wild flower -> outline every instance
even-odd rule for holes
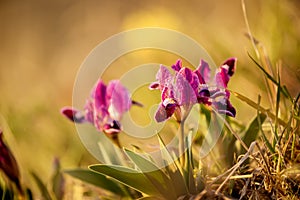
[[[161,65],[159,70],[156,76],[158,82],[155,82],[150,85],[150,89],[159,89],[163,92],[161,94],[162,101],[155,115],[156,122],[162,122],[169,118],[174,114],[178,122],[184,121],[190,111],[192,107],[197,101],[196,95],[194,94],[193,89],[183,73],[177,73],[173,76],[170,72],[165,66]]]
[[[161,90],[161,98],[162,100],[155,115],[156,122],[162,122],[169,118],[174,114],[176,119],[180,122],[186,118],[194,104],[198,103],[207,105],[212,107],[221,114],[225,114],[232,117],[236,116],[236,111],[229,101],[230,93],[227,88],[228,83],[235,70],[236,64],[236,58],[230,58],[223,63],[216,73],[211,88],[208,84],[210,81],[210,66],[202,59],[197,69],[193,71],[186,67],[182,67],[182,61],[180,60],[170,67],[175,71],[174,76],[165,66],[161,65],[156,77],[157,81],[152,83],[149,87],[151,89],[157,89]]]
[[[229,99],[230,97],[230,93],[228,89],[227,90],[228,83],[231,77],[235,71],[237,58],[229,58],[218,68],[212,81],[212,87],[208,87],[207,85],[210,81],[210,72],[209,65],[205,61],[201,60],[199,66],[195,72],[198,76],[199,80],[203,79],[204,83],[199,84],[198,95],[198,102],[203,104],[210,105],[215,109],[221,114],[224,114],[235,118],[236,112],[235,108],[232,105]]]
[[[83,111],[81,111],[71,107],[65,107],[61,109],[61,113],[67,117],[67,118],[76,123],[82,123],[87,122],[92,124],[100,131],[111,137],[115,137],[121,130],[121,126],[120,121],[124,113],[128,111],[133,103],[130,98],[130,95],[127,89],[121,84],[119,80],[112,80],[106,86],[103,81],[99,80],[91,91],[90,98],[87,99]]]
[[[9,180],[15,184],[18,190],[21,194],[23,193],[20,182],[20,173],[18,165],[16,160],[13,154],[7,145],[4,143],[3,138],[3,133],[1,129],[0,131],[0,168],[8,178]]]

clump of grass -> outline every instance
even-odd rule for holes
[[[203,199],[207,198],[218,199],[229,199],[233,198],[244,199],[300,199],[300,133],[299,129],[300,121],[300,93],[294,97],[291,96],[287,88],[282,84],[280,72],[283,64],[279,62],[273,67],[263,45],[256,39],[251,34],[246,15],[245,5],[242,1],[246,24],[248,28],[247,35],[250,39],[256,54],[255,57],[248,53],[249,57],[254,63],[263,73],[267,90],[270,108],[263,108],[260,104],[261,97],[259,95],[257,103],[244,96],[234,92],[235,96],[257,110],[257,115],[254,121],[250,125],[244,136],[240,142],[249,145],[248,150],[237,151],[238,158],[235,165],[223,174],[209,180],[210,191],[205,191],[196,199]]]
[[[242,99],[251,105],[257,106],[257,117],[258,121],[257,128],[261,131],[256,140],[256,151],[250,157],[248,162],[237,171],[237,175],[249,175],[249,178],[236,180],[237,190],[240,194],[240,198],[253,199],[261,199],[264,197],[268,199],[281,199],[285,198],[292,199],[296,199],[300,198],[300,178],[299,174],[300,164],[300,158],[299,154],[300,150],[299,114],[299,101],[300,93],[295,97],[291,97],[285,86],[281,84],[279,71],[280,63],[276,65],[277,70],[277,79],[272,72],[273,67],[270,64],[268,57],[260,51],[258,55],[261,61],[257,61],[249,55],[250,57],[264,74],[266,78],[266,83],[268,90],[268,95],[270,99],[270,105],[274,105],[269,110],[265,109],[261,109],[260,102],[260,97],[256,104],[248,99]],[[260,116],[262,113],[267,116],[265,122],[263,123]],[[262,48],[264,47],[259,43],[257,43]],[[282,115],[286,119],[281,119]]]
[[[225,134],[221,145],[223,149],[227,150],[227,160],[236,157],[235,163],[227,165],[228,170],[220,174],[216,173],[214,175],[209,173],[205,175],[205,182],[206,188],[194,198],[197,199],[300,199],[300,132],[299,128],[300,122],[300,93],[294,97],[291,96],[287,88],[281,81],[281,70],[283,66],[281,61],[277,62],[274,67],[271,63],[266,50],[262,43],[252,36],[247,18],[246,9],[244,1],[242,0],[242,5],[246,24],[248,31],[246,35],[250,40],[254,48],[255,56],[248,53],[249,57],[262,73],[263,75],[269,103],[269,108],[265,108],[260,104],[261,98],[259,94],[257,102],[256,102],[241,94],[231,91],[236,97],[258,111],[255,119],[251,122],[246,130],[240,126],[236,134],[232,127],[239,123],[229,119],[225,124]],[[231,146],[236,143],[242,144],[240,149]],[[236,136],[230,138],[227,134]],[[218,159],[213,160],[218,164]],[[242,137],[238,136],[243,133]]]
[[[269,89],[270,104],[275,106],[267,109],[260,106],[260,95],[256,103],[245,96],[234,92],[235,96],[257,110],[257,116],[250,124],[243,137],[235,139],[243,145],[245,149],[235,150],[231,156],[237,156],[236,162],[231,168],[220,175],[212,176],[207,175],[206,180],[206,189],[196,196],[196,199],[288,199],[300,199],[300,132],[299,128],[300,122],[300,93],[295,97],[291,97],[287,89],[280,81],[280,76],[278,72],[277,78],[267,70],[273,66],[266,66],[268,62],[263,62],[269,59],[265,54],[260,53],[259,56],[261,60],[257,61],[249,54],[250,57],[266,77],[266,83]],[[228,123],[229,129],[232,123]],[[227,131],[233,133],[232,129]],[[280,67],[280,65],[275,66]]]

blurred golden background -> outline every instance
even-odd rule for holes
[[[109,37],[122,31],[135,28],[152,27],[159,27],[173,29],[192,37],[206,49],[218,66],[226,59],[233,56],[238,58],[237,70],[229,85],[230,89],[240,92],[256,102],[258,93],[263,96],[262,104],[268,108],[267,99],[264,95],[265,88],[262,74],[247,55],[247,51],[254,55],[253,49],[249,40],[245,35],[247,30],[245,24],[240,0],[221,1],[217,0],[206,1],[202,0],[180,1],[117,0],[113,1],[97,0],[67,0],[63,1],[57,0],[48,1],[32,0],[19,1],[11,0],[0,0],[0,127],[4,130],[5,138],[16,155],[22,170],[22,175],[25,182],[31,182],[27,170],[33,170],[46,181],[49,177],[53,160],[56,156],[61,160],[63,168],[73,168],[77,166],[84,166],[97,162],[85,149],[80,141],[73,124],[61,116],[59,110],[63,106],[72,104],[72,91],[77,72],[84,59],[95,46]],[[274,66],[277,61],[282,60],[282,80],[290,90],[294,97],[299,91],[300,81],[300,17],[299,13],[300,5],[298,0],[247,0],[246,5],[248,18],[253,35],[264,44]],[[170,64],[174,63],[177,59],[174,55],[163,59],[159,53],[152,51],[131,53],[112,64],[112,69],[107,73],[108,79],[119,77],[116,67],[133,67],[143,63],[163,61]],[[252,117],[257,112],[232,96],[232,102],[237,109],[237,119],[247,123]]]

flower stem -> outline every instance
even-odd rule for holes
[[[179,152],[180,162],[182,166],[184,165],[185,157],[184,153],[185,149],[184,138],[184,126],[185,120],[183,120],[180,122],[180,126],[179,141]]]

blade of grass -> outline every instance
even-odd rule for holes
[[[300,119],[299,121],[300,115],[300,104],[298,104],[299,96],[300,98],[300,92],[296,99],[294,108],[294,112],[296,116],[295,118],[294,116],[295,120],[297,118],[297,120],[295,126],[295,132],[296,130],[299,135]]]
[[[278,157],[276,166],[276,170],[277,174],[280,174],[281,168],[282,165],[285,169],[285,163],[284,159],[281,149],[282,148],[278,145],[276,145],[276,150],[278,154],[277,158]]]
[[[271,153],[275,153],[275,150],[272,145],[268,140],[268,139],[262,130],[263,135],[262,133],[263,140],[265,143],[267,147],[270,151]]]
[[[265,67],[263,67],[251,56],[249,52],[247,52],[247,53],[250,58],[256,65],[257,66],[258,66],[261,71],[265,74],[268,79],[272,81],[275,85],[278,85],[278,82],[263,68]]]
[[[246,9],[245,2],[244,0],[241,0],[241,2],[243,13],[244,19],[248,33],[249,36],[254,50],[255,50],[256,55],[258,59],[260,58],[258,50],[255,44],[256,44],[253,36],[252,35],[248,20],[247,15]]]
[[[259,95],[258,94],[257,113],[257,118],[258,126],[260,130],[261,134],[262,132],[262,137],[265,145],[266,145],[270,152],[275,153],[275,150],[267,138],[265,134],[263,129],[262,128],[262,121],[261,121],[259,108],[261,100],[261,96]]]
[[[290,93],[285,85],[284,85],[281,87],[282,93],[286,95],[291,102],[293,98],[292,97]]]
[[[247,97],[239,93],[233,91],[229,91],[233,94],[238,98],[246,103],[250,106],[254,108],[259,110],[261,112],[265,114],[270,118],[275,121],[276,116],[268,110],[259,105],[258,104]],[[278,118],[278,123],[283,126],[286,126],[286,121],[285,123],[282,119]]]
[[[52,199],[47,189],[47,188],[40,178],[38,177],[36,173],[32,172],[31,171],[31,176],[32,176],[39,189],[41,193],[41,194],[45,200],[52,200]]]
[[[269,98],[269,102],[272,109],[272,110],[276,109],[274,107],[274,104],[276,96],[276,87],[277,85],[272,84],[272,81],[270,80],[265,76],[264,77],[264,81],[266,86],[268,98]],[[274,77],[273,68],[271,64],[270,60],[263,45],[261,43],[260,48],[261,62],[261,66],[273,77]]]
[[[291,114],[287,123],[287,125],[282,132],[278,142],[279,145],[281,142],[282,138],[284,138],[284,142],[282,143],[284,144],[283,151],[283,155],[285,155],[285,153],[288,147],[290,138],[290,134],[292,131],[292,126],[293,118],[294,118],[292,114]],[[282,136],[284,136],[284,132],[285,134],[286,132],[285,137]]]
[[[281,83],[279,71],[279,65],[277,68],[277,77],[278,81],[277,90],[276,99],[275,114],[276,118],[275,116],[275,131],[274,129],[275,140],[272,142],[274,143],[276,139],[276,143],[277,142],[279,138],[278,135],[278,120],[279,116],[280,102],[280,83]]]
[[[296,98],[295,97],[294,106],[296,110],[297,106],[297,104],[299,109],[299,107],[298,102],[300,98],[300,94],[299,92]]]
[[[283,88],[267,71],[251,56],[249,52],[247,52],[247,53],[250,58],[259,68],[265,75],[268,79],[272,81],[275,85],[277,85],[285,96],[291,101],[292,101],[292,98],[286,88],[287,87]]]
[[[32,192],[28,187],[25,191],[25,200],[34,200]]]
[[[230,125],[227,121],[225,117],[224,119],[224,116],[223,116],[216,111],[214,109],[214,114],[215,112],[217,117],[223,121],[226,127],[234,136],[241,144],[246,151],[248,151],[248,147],[237,133],[232,129]]]
[[[159,199],[157,198],[159,197],[151,196],[145,196],[147,197],[143,197],[136,200],[138,200],[163,200],[159,198]]]
[[[271,73],[274,74],[272,68],[270,60],[267,55],[265,49],[261,44],[260,47],[260,52],[256,45],[260,44],[259,41],[254,38],[251,32],[251,30],[248,21],[246,10],[245,1],[243,0],[241,0],[242,7],[243,11],[244,19],[247,29],[248,33],[247,36],[249,37],[256,54],[257,58],[257,59],[261,60],[261,62],[265,64]],[[268,81],[265,75],[265,82],[267,89],[268,92],[267,93],[269,98],[270,104],[273,110],[273,97],[275,92],[275,88],[273,87],[272,86],[269,80]],[[253,59],[252,58],[248,51],[248,54],[253,61],[267,74],[269,75],[269,78],[273,78],[266,70]]]
[[[299,121],[300,121],[300,117],[295,115],[293,115],[294,119],[298,120]]]
[[[295,148],[296,136],[297,135],[293,134],[293,138],[291,150],[291,159],[293,162],[295,155]]]
[[[241,164],[247,160],[252,153],[253,150],[255,146],[256,142],[254,142],[256,141],[252,142],[247,152],[240,161],[236,164],[234,166],[229,174],[226,178],[220,185],[216,191],[216,194],[219,194],[221,189],[234,173],[240,166]]]

